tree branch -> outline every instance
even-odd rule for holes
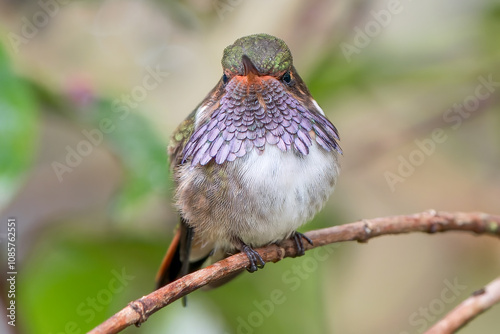
[[[485,287],[473,293],[474,294],[461,303],[451,311],[447,315],[423,334],[449,334],[454,333],[480,314],[487,310],[495,304],[500,302],[500,276]]]
[[[481,213],[457,213],[431,211],[410,215],[394,216],[363,220],[348,224],[312,231],[304,233],[313,241],[313,245],[303,243],[306,250],[337,242],[352,241],[365,242],[377,236],[415,232],[435,233],[449,231],[463,231],[500,237],[500,216]],[[239,253],[185,276],[137,300],[133,301],[126,307],[88,333],[95,334],[116,333],[133,324],[138,326],[145,321],[152,314],[182,297],[212,282],[216,281],[248,266],[249,262],[247,257],[244,253]],[[277,262],[286,257],[295,257],[297,252],[294,242],[290,240],[285,240],[278,245],[273,244],[263,247],[257,250],[265,262]]]

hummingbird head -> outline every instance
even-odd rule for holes
[[[228,79],[237,76],[242,76],[249,75],[250,73],[261,76],[271,76],[278,78],[292,69],[292,56],[290,51],[286,44],[280,39],[266,34],[258,34],[240,38],[231,45],[225,48],[221,64]]]
[[[255,34],[238,39],[231,45],[225,48],[222,60],[223,74],[220,84],[220,89],[225,89],[225,94],[229,93],[234,96],[237,95],[244,99],[258,91],[260,95],[268,95],[271,99],[275,93],[271,86],[278,85],[284,90],[300,99],[307,104],[312,103],[313,100],[307,88],[297,73],[293,65],[293,59],[290,51],[285,42],[278,38],[267,34]]]
[[[218,164],[241,157],[256,147],[262,153],[266,144],[275,145],[283,152],[292,151],[300,155],[307,155],[314,141],[327,151],[341,151],[337,143],[339,139],[336,128],[326,118],[323,111],[312,97],[306,86],[294,68],[290,50],[281,39],[265,34],[257,34],[240,38],[231,45],[225,48],[222,60],[223,74],[219,82],[197,109],[195,114],[194,131],[183,151],[183,162],[191,158],[191,165],[204,165],[213,160]]]

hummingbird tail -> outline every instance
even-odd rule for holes
[[[180,270],[182,266],[180,259],[180,246],[181,228],[178,228],[170,245],[162,261],[159,269],[156,276],[156,289],[161,287],[176,279]]]
[[[191,262],[190,257],[192,249],[192,243],[194,236],[194,232],[193,228],[188,226],[185,220],[181,218],[181,221],[172,241],[163,259],[157,274],[156,277],[156,289],[160,288],[165,285],[202,267],[209,254],[201,258]]]
[[[193,242],[194,238],[194,232],[193,228],[189,226],[182,217],[181,222],[163,259],[156,277],[156,290],[179,278],[197,270],[204,266],[209,265],[232,254],[220,250],[216,253],[210,246],[200,251],[198,242]],[[221,279],[211,283],[204,287],[204,289],[212,289],[228,282],[245,270],[243,269]]]

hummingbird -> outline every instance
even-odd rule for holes
[[[252,273],[266,264],[255,248],[290,238],[294,240],[299,256],[304,254],[304,240],[312,244],[311,240],[296,230],[318,212],[333,191],[339,171],[340,141],[337,129],[326,117],[294,67],[291,52],[283,40],[267,34],[255,34],[238,39],[224,50],[222,60],[223,73],[215,87],[173,133],[168,149],[175,185],[175,205],[180,215],[180,223],[156,277],[157,289],[205,265],[238,252],[245,252],[249,261],[248,271]],[[218,286],[227,280],[211,285]]]

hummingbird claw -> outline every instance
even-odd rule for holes
[[[247,267],[247,271],[251,273],[263,268],[265,264],[265,262],[257,251],[242,242],[241,251],[245,253],[246,254],[248,258],[250,263],[249,267]]]
[[[292,237],[294,241],[297,249],[297,254],[298,256],[302,256],[305,254],[305,250],[304,246],[303,241],[302,239],[306,240],[310,245],[313,245],[313,243],[311,239],[305,235],[299,232],[296,231],[292,234],[291,239]]]

